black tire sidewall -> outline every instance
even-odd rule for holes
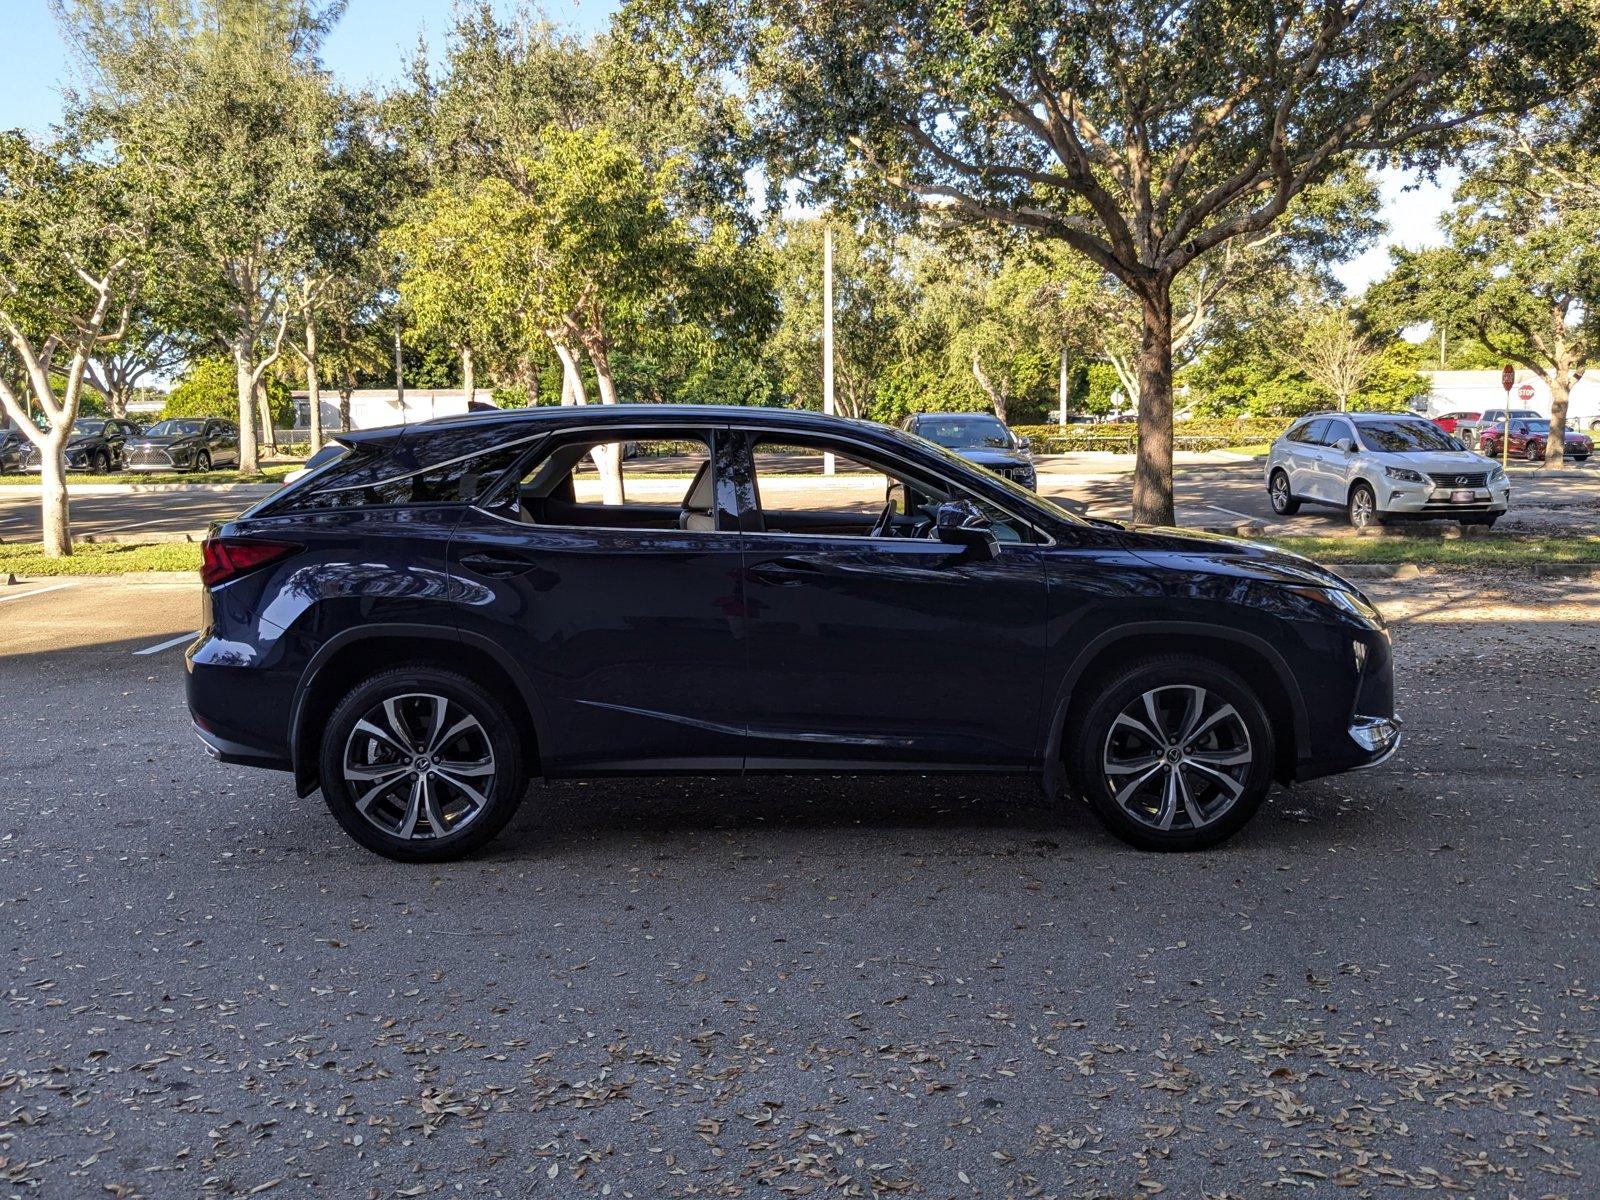
[[[212,467],[212,460],[207,452],[202,451],[195,457],[194,470],[197,472],[204,472],[209,471]]]
[[[1168,851],[1196,850],[1213,846],[1230,838],[1255,815],[1272,784],[1277,742],[1264,707],[1253,688],[1232,670],[1202,658],[1177,655],[1134,663],[1108,681],[1082,709],[1065,747],[1069,772],[1078,789],[1110,831],[1121,840],[1142,849]],[[1242,795],[1220,820],[1197,831],[1187,829],[1165,832],[1145,826],[1124,812],[1115,800],[1101,770],[1101,750],[1118,713],[1147,689],[1174,684],[1196,684],[1221,695],[1239,711],[1257,751]]]
[[[1364,491],[1371,499],[1372,507],[1372,515],[1368,526],[1380,524],[1382,520],[1382,516],[1377,507],[1375,490],[1369,485],[1363,482],[1355,485],[1351,490],[1347,504],[1347,521],[1353,527],[1357,527],[1354,517],[1355,501],[1358,494]]]
[[[319,779],[325,802],[346,833],[369,850],[397,861],[416,862],[447,861],[465,856],[494,838],[515,814],[527,787],[522,740],[505,703],[467,677],[441,668],[417,667],[380,672],[355,685],[335,706],[325,727],[319,758]],[[341,770],[345,743],[355,723],[386,695],[419,691],[435,692],[459,704],[480,721],[493,747],[498,772],[489,808],[458,833],[439,840],[408,841],[388,835],[368,822],[356,809]]]
[[[1275,470],[1269,482],[1269,502],[1275,513],[1279,515],[1293,515],[1299,507],[1299,502],[1292,494],[1287,475],[1282,469]],[[1283,485],[1282,493],[1283,499],[1281,508],[1277,499],[1278,494],[1275,485],[1281,478]]]

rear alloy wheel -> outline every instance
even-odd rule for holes
[[[1278,470],[1273,473],[1269,485],[1269,496],[1273,510],[1276,514],[1286,516],[1293,515],[1300,510],[1300,501],[1292,496],[1288,476],[1284,471]]]
[[[1071,759],[1074,776],[1105,825],[1122,840],[1144,849],[1183,850],[1207,847],[1223,841],[1244,825],[1259,807],[1270,785],[1276,744],[1262,704],[1251,687],[1235,673],[1207,659],[1175,656],[1133,664],[1101,689],[1082,714]]]
[[[1535,462],[1539,461],[1544,457],[1542,444],[1530,441],[1525,444],[1524,457],[1528,462]]]
[[[1475,434],[1470,430],[1459,431],[1454,435],[1469,452],[1475,448],[1477,441]]]
[[[1350,491],[1347,506],[1348,523],[1357,530],[1363,530],[1382,523],[1382,515],[1378,510],[1375,494],[1370,486],[1364,482],[1356,484]]]
[[[442,669],[421,667],[383,672],[358,685],[336,706],[325,730],[320,763],[322,792],[332,812],[349,835],[374,852],[402,861],[439,861],[461,857],[492,839],[515,813],[527,785],[517,728],[500,700],[466,677]]]

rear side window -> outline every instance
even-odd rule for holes
[[[523,458],[542,434],[508,439],[503,428],[493,427],[481,431],[434,433],[373,447],[358,445],[354,452],[334,462],[286,499],[279,511],[306,511],[421,504],[473,504]]]

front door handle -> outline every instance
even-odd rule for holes
[[[497,577],[510,577],[524,574],[533,569],[536,564],[531,560],[518,554],[508,552],[485,551],[468,554],[462,557],[461,564],[482,575]]]
[[[748,568],[746,575],[756,581],[776,586],[793,587],[825,574],[822,566],[811,560],[802,557],[785,556]]]

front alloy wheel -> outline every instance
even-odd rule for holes
[[[1364,483],[1358,483],[1350,492],[1347,509],[1349,524],[1357,530],[1364,530],[1380,522],[1381,518],[1378,512],[1375,495],[1370,486]]]
[[[1221,842],[1242,827],[1261,804],[1270,785],[1275,754],[1274,736],[1263,705],[1253,688],[1232,670],[1206,658],[1173,656],[1134,663],[1093,691],[1070,718],[1075,724],[1066,743],[1068,770],[1103,822],[1121,839],[1141,848],[1165,850],[1197,849]]]
[[[321,759],[321,785],[329,807],[346,831],[364,846],[388,857],[412,861],[435,861],[459,857],[494,837],[516,811],[525,786],[520,738],[503,702],[475,682],[442,668],[421,667],[383,672],[357,686],[335,708],[325,731]]]

